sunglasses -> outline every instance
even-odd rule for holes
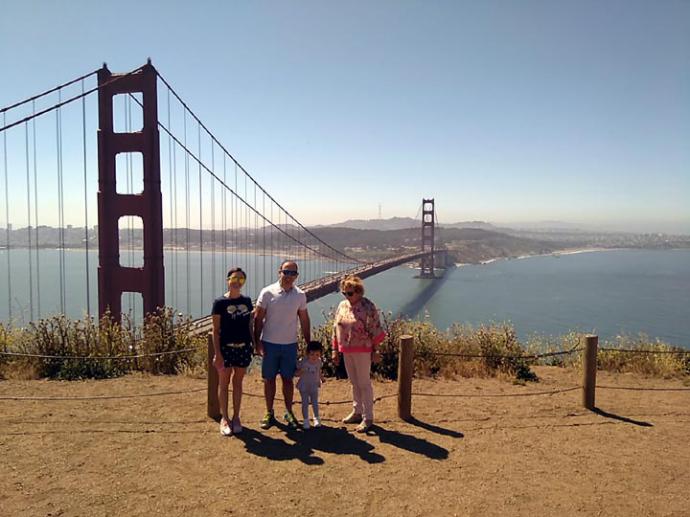
[[[283,275],[290,276],[297,276],[299,275],[298,271],[292,270],[282,270],[280,271]]]
[[[350,297],[354,295],[356,293],[353,291],[345,291],[347,292],[343,292],[343,296],[344,295],[348,297]]]
[[[243,285],[246,281],[246,280],[243,276],[239,275],[233,275],[229,277],[228,276],[228,281],[240,283],[238,284]]]

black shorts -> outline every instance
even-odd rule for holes
[[[245,343],[241,345],[229,344],[221,344],[221,351],[224,361],[224,366],[227,368],[232,367],[247,368],[251,362],[253,353],[253,347],[251,343]]]

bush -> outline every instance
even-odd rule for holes
[[[600,348],[632,350],[639,352],[661,352],[659,353],[631,353],[599,350],[597,357],[597,369],[615,372],[630,372],[659,377],[674,377],[690,374],[690,353],[676,354],[668,352],[689,352],[681,348],[670,345],[659,340],[652,340],[643,333],[633,337],[625,335],[619,336],[613,341],[600,344]]]
[[[372,365],[373,374],[382,379],[397,380],[398,366],[399,342],[402,335],[411,335],[414,339],[415,348],[414,369],[418,376],[428,376],[463,377],[505,375],[521,380],[537,380],[536,375],[530,370],[528,360],[522,357],[510,358],[489,357],[485,358],[467,358],[439,355],[438,354],[456,354],[506,356],[520,356],[525,354],[525,350],[520,346],[513,328],[506,324],[483,326],[476,330],[469,326],[456,325],[444,333],[428,321],[420,321],[401,318],[392,318],[390,314],[383,314],[382,323],[386,332],[386,338],[378,348],[382,358],[381,363]],[[331,350],[332,317],[328,317],[325,323],[313,331],[314,339],[319,339],[324,344],[325,356],[325,371],[327,375],[333,375],[335,371],[330,358]]]
[[[146,317],[142,327],[135,327],[126,316],[121,325],[114,322],[107,313],[99,322],[89,317],[79,320],[71,320],[63,315],[52,316],[31,323],[25,328],[10,328],[0,325],[0,351],[56,357],[21,357],[3,356],[0,365],[0,373],[5,376],[9,374],[43,378],[63,379],[106,378],[119,376],[133,370],[159,374],[173,374],[191,365],[195,358],[195,350],[185,352],[130,359],[120,357],[133,355],[157,353],[199,348],[207,341],[204,336],[191,337],[189,331],[190,318],[177,317],[172,309],[164,308]],[[114,357],[107,360],[101,357]]]

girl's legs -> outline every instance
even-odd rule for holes
[[[318,387],[314,387],[312,394],[311,392],[310,400],[311,402],[315,426],[320,426],[319,405]]]
[[[310,395],[309,391],[305,390],[300,390],[300,394],[303,420],[308,422],[309,414],[309,409]]]
[[[218,396],[219,403],[221,414],[221,418],[229,422],[228,415],[228,390],[232,369],[230,368],[225,368],[219,371]]]
[[[232,380],[233,390],[233,423],[238,423],[239,425],[240,420],[239,416],[241,407],[241,403],[243,391],[243,379],[246,372],[246,368],[234,367],[232,368],[233,374]],[[226,388],[226,407],[227,405],[227,386]]]

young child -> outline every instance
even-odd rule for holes
[[[309,417],[309,405],[311,402],[313,414],[313,427],[318,427],[321,425],[319,417],[318,398],[318,394],[321,383],[325,380],[322,373],[322,360],[321,358],[323,349],[322,344],[318,341],[310,341],[307,346],[306,356],[301,359],[298,364],[296,374],[300,378],[296,386],[300,392],[302,402],[303,426],[305,430],[310,428]]]

